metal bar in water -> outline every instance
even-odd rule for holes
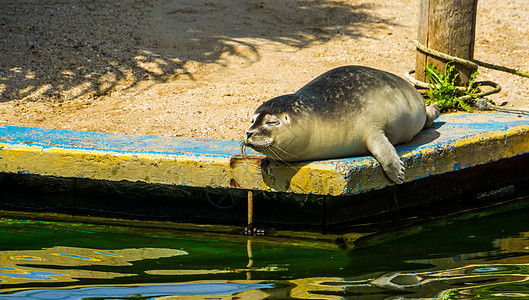
[[[252,191],[248,191],[248,229],[251,230],[252,230],[253,226],[253,195]]]

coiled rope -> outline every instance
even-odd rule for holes
[[[450,61],[464,65],[472,69],[477,69],[479,66],[500,71],[505,72],[519,76],[529,78],[529,73],[515,69],[506,67],[483,62],[478,60],[467,60],[434,50],[422,44],[416,40],[412,41],[419,50],[423,52],[440,58],[445,60]],[[487,110],[492,109],[500,111],[504,111],[518,113],[529,113],[529,110],[513,108],[508,108],[494,105],[486,101],[485,96],[500,92],[501,88],[499,84],[489,81],[474,82],[482,87],[483,85],[492,87],[492,89],[479,93],[474,97],[478,98],[476,104],[480,110]],[[421,88],[438,88],[438,85],[433,85],[417,80],[411,75],[415,73],[415,70],[410,70],[405,73],[407,80],[408,80],[415,85]],[[467,100],[473,97],[469,95],[458,98],[462,100]],[[467,87],[455,87],[459,90],[466,91]]]

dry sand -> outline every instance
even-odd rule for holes
[[[250,115],[259,104],[272,97],[295,91],[320,73],[337,66],[355,64],[375,67],[401,75],[414,67],[415,49],[410,40],[416,37],[419,0],[370,1],[366,0],[339,1],[319,0],[266,0],[256,1],[234,0],[125,0],[117,1],[3,0],[0,11],[0,124],[89,131],[228,139],[238,140],[248,125]],[[529,6],[526,0],[479,0],[475,59],[529,71]],[[515,107],[529,108],[529,80],[500,72],[481,69],[479,80],[493,80],[502,85],[503,92],[489,97],[497,102],[507,101]]]

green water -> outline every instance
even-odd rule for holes
[[[367,248],[347,251],[286,246],[254,237],[250,239],[162,231],[116,227],[2,219],[0,223],[0,299],[297,299],[352,299],[461,298],[518,299],[529,298],[529,210],[525,209],[486,217],[478,220],[457,223]]]

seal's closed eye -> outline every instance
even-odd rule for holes
[[[270,121],[266,121],[265,124],[271,126],[276,126],[281,124],[279,120],[268,120]]]

